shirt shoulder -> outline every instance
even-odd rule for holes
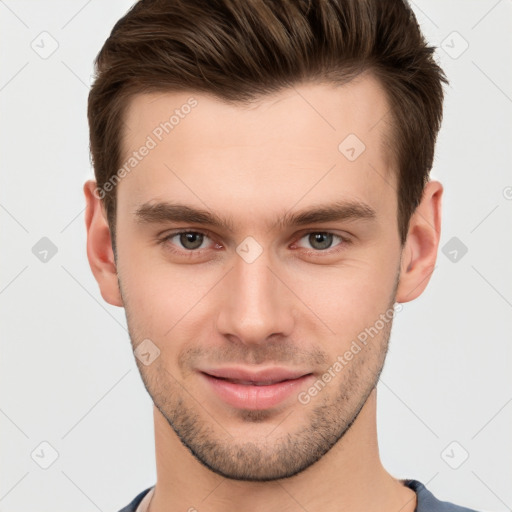
[[[416,480],[411,479],[401,480],[405,485],[416,492],[417,498],[417,506],[415,512],[478,512],[473,509],[468,508],[454,504],[450,502],[439,500],[426,488],[424,484]]]
[[[136,512],[138,507],[142,501],[143,499],[153,487],[154,486],[151,486],[143,491],[139,494],[127,505],[118,512]]]
[[[417,496],[417,506],[415,512],[479,512],[472,509],[457,505],[450,502],[438,500],[425,486],[423,483],[413,479],[402,480],[402,483],[414,491]],[[144,498],[153,487],[152,486],[139,493],[130,503],[118,512],[137,512],[137,509]]]

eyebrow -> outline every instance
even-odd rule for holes
[[[303,225],[346,220],[372,220],[376,218],[376,212],[371,206],[360,201],[338,201],[336,202],[314,206],[295,212],[285,212],[275,221],[266,226],[270,228],[297,227]],[[146,224],[172,222],[180,222],[209,225],[233,233],[235,229],[235,224],[232,217],[222,217],[212,211],[201,209],[178,203],[162,202],[155,203],[147,202],[136,209],[135,214],[137,222]]]

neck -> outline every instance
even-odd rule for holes
[[[374,389],[357,418],[341,440],[317,462],[302,472],[289,478],[267,482],[248,482],[231,480],[218,475],[202,465],[182,444],[161,413],[154,407],[157,480],[150,506],[150,512],[164,512],[206,510],[213,512],[233,512],[237,511],[254,512],[277,510],[284,512],[295,510],[299,507],[305,510],[320,510],[324,512],[355,511],[374,512],[414,512],[416,505],[416,494],[389,474],[382,466],[379,456],[376,425],[376,389]]]

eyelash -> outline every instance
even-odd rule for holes
[[[199,256],[204,249],[197,249],[193,250],[187,249],[178,250],[173,247],[173,244],[168,243],[173,238],[181,234],[200,234],[213,240],[212,233],[207,231],[195,230],[190,230],[184,229],[169,233],[159,240],[159,243],[168,247],[171,252],[189,257]],[[303,238],[311,234],[328,234],[340,240],[340,242],[337,246],[323,250],[305,249],[307,255],[320,256],[324,254],[331,255],[344,250],[346,246],[352,243],[351,239],[329,231],[312,230],[301,234],[299,241]]]

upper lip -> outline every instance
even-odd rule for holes
[[[297,379],[312,372],[290,369],[279,367],[275,367],[256,370],[251,370],[239,367],[225,367],[227,368],[209,369],[201,370],[202,372],[215,377],[236,381],[246,382],[263,383],[269,384],[288,380]]]

